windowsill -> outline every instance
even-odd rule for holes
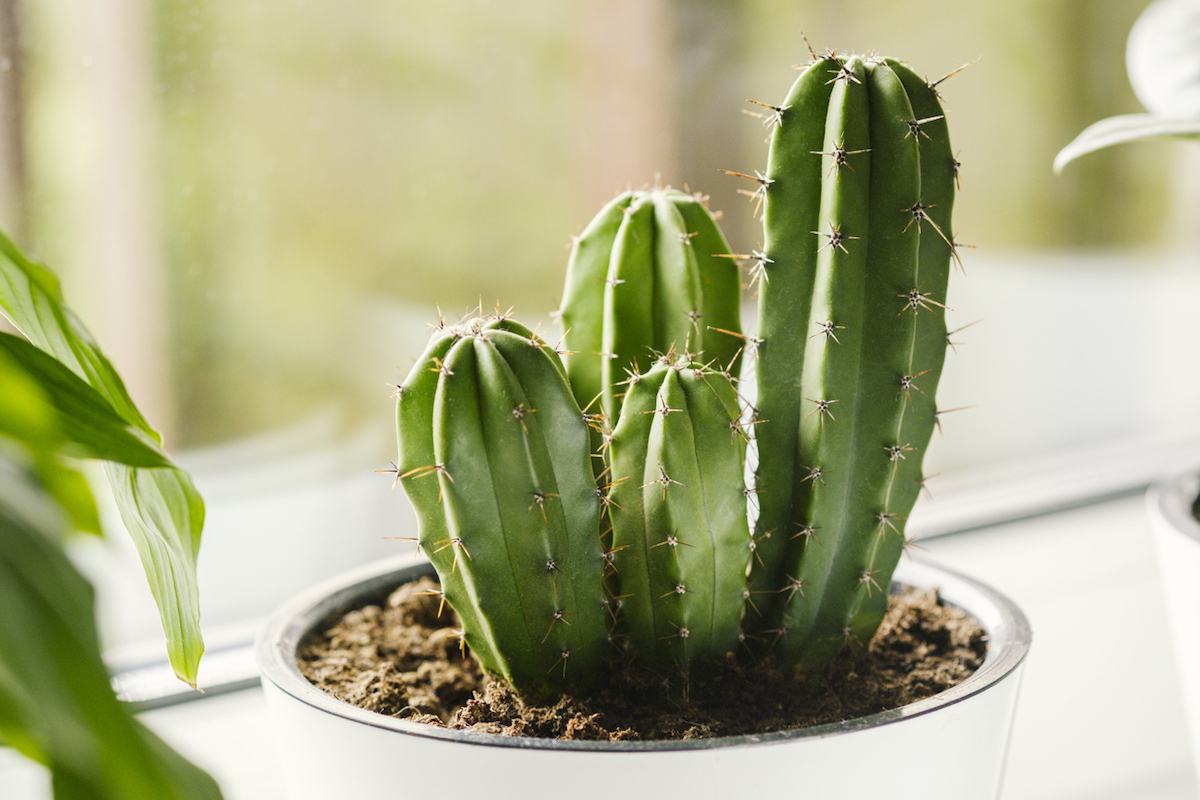
[[[1155,478],[1200,462],[1200,439],[1147,441],[1101,448],[944,480],[935,503],[921,502],[910,523],[910,531],[923,540],[924,557],[975,576],[1012,596],[1028,614],[1035,631],[1011,744],[1004,795],[1007,800],[1196,800],[1200,795],[1190,766],[1176,682],[1141,492]],[[192,693],[173,679],[165,666],[145,662],[132,647],[117,656],[124,667],[115,680],[123,695],[143,707],[142,719],[182,752],[217,776],[229,800],[285,798],[282,777],[253,663],[252,634],[257,622],[209,633],[209,651],[201,678],[207,694]],[[43,770],[0,748],[0,795],[9,800],[40,800],[49,797]]]

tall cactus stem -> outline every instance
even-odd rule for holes
[[[804,668],[819,667],[845,649],[861,653],[883,617],[892,572],[905,546],[904,524],[921,488],[921,461],[937,418],[934,399],[947,341],[944,319],[947,276],[954,253],[950,221],[956,167],[935,89],[895,61],[827,57],[814,62],[797,80],[772,138],[764,219],[770,281],[760,289],[759,406],[759,555],[751,574],[750,591],[774,592],[777,604],[762,626],[780,632],[777,648],[783,659]]]

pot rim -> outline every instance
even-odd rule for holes
[[[1150,509],[1163,517],[1172,528],[1184,536],[1200,543],[1200,523],[1192,513],[1192,505],[1200,494],[1200,473],[1194,468],[1153,484],[1147,494],[1147,504]]]
[[[909,705],[850,720],[791,730],[692,740],[586,741],[517,737],[449,729],[379,714],[347,704],[313,686],[301,673],[294,655],[304,637],[319,625],[359,605],[373,596],[381,597],[401,584],[433,572],[430,562],[407,556],[383,561],[333,579],[291,600],[271,617],[256,641],[256,655],[263,679],[301,703],[341,719],[407,735],[488,746],[529,749],[605,752],[652,752],[708,749],[764,743],[783,743],[834,736],[890,724],[929,713],[966,700],[1001,682],[1021,665],[1028,652],[1033,634],[1027,618],[1017,605],[996,590],[962,574],[924,561],[911,561],[898,569],[904,580],[927,586],[937,586],[949,603],[961,607],[980,621],[988,636],[988,651],[983,665],[961,684]]]

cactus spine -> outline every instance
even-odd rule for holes
[[[438,571],[444,595],[462,619],[465,640],[486,667],[525,691],[587,682],[605,658],[607,623],[603,577],[606,562],[600,541],[599,504],[591,464],[588,429],[568,385],[558,356],[525,328],[499,316],[441,328],[399,391],[397,418],[400,453],[397,472],[418,514],[421,545]]]
[[[567,350],[566,367],[577,402],[586,409],[600,396],[602,412],[615,421],[620,409],[619,385],[633,371],[647,372],[653,360],[652,352],[666,352],[673,347],[704,355],[703,360],[736,370],[740,349],[740,280],[736,264],[728,257],[729,246],[700,197],[667,188],[623,193],[606,205],[576,240],[568,264],[561,312]]]
[[[921,462],[936,419],[934,397],[946,349],[945,291],[953,247],[950,226],[956,167],[935,89],[895,61],[820,58],[801,75],[779,110],[764,179],[765,274],[760,286],[760,343],[758,349],[758,553],[751,574],[750,590],[778,597],[764,627],[773,629],[782,658],[807,668],[822,665],[848,645],[855,653],[865,647],[885,612],[891,575],[902,552],[906,518],[921,488]]]
[[[738,648],[752,542],[748,528],[743,478],[745,446],[740,425],[737,394],[728,378],[670,354],[659,359],[647,374],[632,377],[610,447],[612,482],[610,515],[613,529],[613,558],[621,606],[620,619],[630,645],[640,659],[659,668],[677,668],[687,673],[697,661],[715,661]]]

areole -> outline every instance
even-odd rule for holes
[[[294,658],[299,644],[311,630],[352,608],[382,599],[392,588],[433,571],[429,565],[408,558],[357,571],[295,599],[271,618],[258,643],[258,660],[292,798],[402,798],[406,797],[577,798],[645,797],[741,798],[759,792],[777,796],[827,798],[880,791],[892,798],[988,798],[998,796],[1021,672],[1032,634],[1026,617],[1009,599],[972,579],[926,563],[902,563],[896,580],[919,587],[938,587],[944,600],[975,616],[987,632],[990,644],[984,665],[963,684],[917,703],[865,717],[819,727],[755,735],[684,741],[596,742],[504,737],[452,730],[379,715],[347,705],[313,687],[301,674]]]

